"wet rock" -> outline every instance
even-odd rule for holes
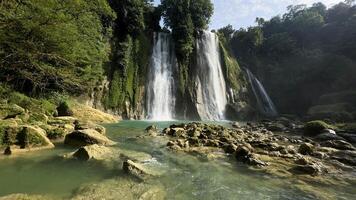
[[[243,146],[239,146],[235,152],[235,158],[239,161],[246,162],[250,156],[251,154],[250,150],[247,147]]]
[[[163,135],[169,135],[169,134],[171,130],[170,128],[164,128],[162,132]]]
[[[315,139],[321,141],[336,140],[342,140],[343,138],[337,135],[335,131],[330,129],[324,129],[322,133],[316,136]]]
[[[330,155],[331,159],[337,160],[338,161],[347,165],[356,166],[356,151],[344,150],[342,151],[338,151],[334,152]]]
[[[120,150],[120,158],[123,160],[131,160],[135,162],[143,163],[152,159],[152,157],[151,155],[144,152],[134,151],[127,150],[121,149]]]
[[[9,146],[7,147],[6,147],[4,151],[4,155],[11,155],[12,153],[11,147]]]
[[[67,145],[74,146],[84,146],[93,144],[106,145],[114,145],[115,143],[97,131],[93,129],[87,129],[83,130],[77,130],[71,133],[66,135],[64,143]]]
[[[311,121],[305,124],[304,128],[304,132],[309,135],[315,136],[316,135],[320,135],[318,134],[323,133],[323,131],[330,128],[331,126],[323,121],[318,120],[316,121]]]
[[[298,152],[302,154],[303,155],[311,155],[314,151],[314,146],[312,144],[308,143],[304,143],[302,144],[301,144],[298,150]]]
[[[166,195],[164,187],[161,185],[155,185],[149,184],[145,182],[139,182],[134,180],[130,178],[120,177],[121,178],[114,179],[104,180],[99,183],[91,184],[82,187],[75,191],[74,195],[70,200],[119,200],[123,199],[128,200],[162,200],[166,199]]]
[[[352,143],[356,144],[356,134],[348,133],[338,133],[339,137],[340,136],[349,142]]]
[[[102,126],[88,121],[84,122],[82,121],[76,120],[72,123],[74,124],[74,129],[77,130],[93,129],[100,133],[104,135],[106,134],[106,130],[105,127]]]
[[[292,168],[291,171],[296,174],[304,174],[311,175],[315,176],[320,174],[322,171],[320,167],[316,164],[308,164],[304,165],[298,165]]]
[[[148,133],[155,132],[159,131],[158,130],[157,126],[153,125],[149,126],[144,130]]]
[[[331,140],[333,141],[328,141],[321,143],[321,146],[335,148],[335,149],[344,150],[353,150],[356,148],[353,145],[343,140]]]
[[[139,179],[144,180],[151,177],[157,176],[158,175],[151,172],[142,165],[134,162],[130,160],[128,160],[123,163],[123,170],[127,173]]]
[[[224,147],[225,154],[226,153],[233,154],[235,151],[236,153],[236,151],[238,147],[234,144],[228,144],[228,145]]]
[[[311,165],[312,163],[312,161],[308,158],[303,156],[303,157],[296,160],[295,163],[299,165]]]
[[[96,144],[93,145],[82,147],[75,152],[73,153],[73,157],[78,159],[79,160],[87,161],[90,160],[110,160],[114,159],[116,154],[113,150],[109,148],[104,146],[100,146]]]
[[[170,128],[170,130],[169,135],[175,137],[180,137],[185,138],[186,136],[186,131],[182,128]]]
[[[267,130],[274,132],[282,132],[286,130],[286,128],[283,124],[279,123],[273,123],[269,124],[266,126]]]
[[[21,194],[11,194],[6,196],[0,197],[0,200],[49,200],[52,198],[45,196],[37,195]]]

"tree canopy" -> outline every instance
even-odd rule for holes
[[[309,7],[302,5],[289,6],[287,13],[281,16],[277,16],[267,20],[260,18],[256,18],[257,25],[246,29],[234,30],[234,32],[229,40],[231,48],[242,66],[249,68],[261,78],[281,111],[304,114],[308,108],[317,101],[320,96],[326,93],[353,90],[356,83],[356,42],[356,7],[352,1],[344,1],[328,9],[321,3],[316,3]],[[226,28],[221,30],[222,33],[226,32]]]

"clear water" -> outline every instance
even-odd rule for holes
[[[244,165],[240,165],[233,160],[221,160],[209,161],[198,156],[181,153],[174,153],[166,150],[165,145],[161,138],[136,138],[144,133],[144,129],[149,125],[154,124],[161,128],[167,127],[173,122],[163,122],[155,123],[146,121],[125,121],[115,124],[106,125],[109,137],[119,142],[118,146],[123,149],[141,151],[151,154],[157,161],[152,164],[167,172],[155,181],[164,184],[167,194],[167,199],[212,199],[249,199],[253,200],[266,199],[318,199],[315,193],[299,189],[300,181],[296,178],[280,178],[250,170]],[[46,194],[65,199],[69,198],[76,189],[85,183],[96,183],[103,180],[121,176],[120,167],[104,167],[100,165],[60,159],[58,155],[74,150],[59,146],[52,150],[33,153],[9,159],[0,159],[0,196],[15,193]],[[354,199],[356,191],[350,182],[350,187],[343,186],[338,187],[325,185],[314,185],[310,186],[317,193],[324,194],[332,199]]]

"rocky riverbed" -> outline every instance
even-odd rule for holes
[[[155,126],[149,126],[146,130],[150,136],[155,136],[168,137],[170,141],[167,144],[167,148],[177,152],[181,151],[196,154],[204,157],[208,159],[215,159],[221,157],[229,157],[254,169],[282,177],[298,176],[302,180],[315,183],[343,184],[356,180],[356,149],[352,144],[347,141],[347,137],[343,137],[330,129],[325,129],[317,130],[313,134],[307,133],[308,126],[298,125],[286,126],[279,122],[266,121],[259,123],[244,123],[246,124],[233,123],[231,128],[219,125],[199,123],[177,124],[172,125],[159,132]]]
[[[350,199],[355,193],[350,189],[355,182],[355,147],[338,133],[346,133],[339,129],[332,131],[331,126],[318,129],[312,126],[318,133],[312,134],[306,130],[308,124],[276,121],[268,121],[249,123],[191,123],[173,123],[128,121],[102,126],[75,120],[73,128],[63,139],[54,143],[56,147],[51,150],[33,152],[27,160],[25,155],[6,157],[0,165],[0,176],[4,178],[0,182],[6,192],[0,190],[0,195],[9,194],[0,199],[145,199],[233,199],[237,198],[248,199],[287,199],[292,196],[308,199],[335,199],[338,195],[344,199]],[[19,161],[24,168],[13,170]],[[49,154],[40,159],[35,155]],[[37,165],[32,163],[39,159]],[[19,185],[18,180],[22,180]]]

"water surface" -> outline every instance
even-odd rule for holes
[[[239,164],[232,159],[224,159],[209,161],[203,157],[181,153],[174,153],[167,150],[161,138],[136,138],[144,134],[144,130],[148,125],[155,124],[161,129],[168,126],[174,122],[124,121],[119,123],[106,125],[108,137],[118,142],[118,146],[122,149],[140,151],[151,154],[154,158],[150,164],[166,173],[155,181],[164,185],[168,195],[167,199],[215,199],[249,199],[253,200],[264,199],[314,199],[326,192],[330,199],[354,199],[355,191],[350,183],[350,187],[343,186],[337,187],[325,185],[303,185],[297,177],[285,178],[280,178],[260,172],[248,169],[245,165]],[[59,155],[73,151],[73,149],[59,145],[55,149],[32,153],[12,158],[0,159],[0,196],[15,193],[44,194],[66,199],[70,197],[75,190],[84,184],[94,183],[121,176],[120,166],[113,168],[91,163],[60,159]],[[301,188],[312,188],[302,190]]]

